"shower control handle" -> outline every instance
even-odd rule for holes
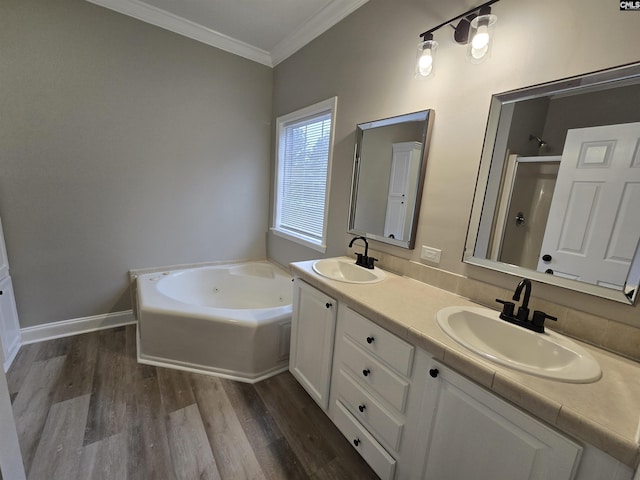
[[[357,438],[353,440],[353,442],[354,446],[358,447],[360,443],[361,442],[359,438]]]
[[[365,377],[369,376],[371,372],[370,369],[366,368],[367,369],[363,369],[362,373]]]
[[[432,378],[436,378],[438,376],[439,372],[439,370],[435,368],[429,370],[429,373]]]
[[[325,305],[326,308],[329,309],[334,305],[330,302],[327,302]]]
[[[359,411],[363,414],[366,409],[366,405],[362,404],[361,403],[358,407]]]
[[[375,340],[376,339],[372,336],[368,336],[366,339],[366,340],[368,344],[372,344]]]

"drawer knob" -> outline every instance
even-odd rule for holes
[[[328,301],[325,305],[327,309],[328,309],[332,307],[332,303],[329,302]]]
[[[436,378],[438,376],[439,372],[439,370],[435,368],[429,370],[429,373],[432,378]]]
[[[372,336],[368,336],[366,339],[366,340],[368,344],[372,344],[374,342],[375,338]]]
[[[361,403],[358,407],[359,411],[363,414],[366,409],[366,405],[362,404]]]
[[[366,377],[371,373],[370,369],[367,368],[362,371],[363,375]]]
[[[353,440],[353,442],[354,446],[358,447],[360,443],[361,442],[359,438],[357,438]]]

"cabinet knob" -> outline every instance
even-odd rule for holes
[[[366,340],[368,344],[372,344],[374,342],[375,338],[372,336],[368,336],[366,339]]]
[[[366,405],[362,404],[361,403],[358,407],[359,411],[363,414],[366,409]]]
[[[328,301],[325,305],[327,309],[331,308],[333,304],[329,302]]]
[[[438,376],[439,372],[439,370],[435,368],[429,370],[429,373],[432,378],[436,378]]]
[[[1,289],[0,291],[0,295],[3,295],[3,291]]]
[[[357,438],[353,440],[353,444],[357,447],[359,446],[360,442],[361,442],[359,438]]]
[[[545,262],[550,262],[552,260],[552,256],[549,254],[545,254],[542,256],[542,260]]]
[[[362,372],[365,377],[367,376],[371,373],[370,369],[366,368],[368,369],[364,369]]]

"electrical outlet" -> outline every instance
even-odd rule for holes
[[[421,258],[428,261],[436,264],[440,264],[441,254],[441,249],[437,249],[432,247],[424,246],[423,244],[421,251]]]

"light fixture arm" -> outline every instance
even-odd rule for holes
[[[431,35],[431,39],[433,38],[432,34],[444,26],[449,24],[464,17],[472,16],[467,20],[469,21],[479,15],[483,14],[486,8],[501,0],[491,0],[484,3],[479,6],[472,9],[448,20],[418,35],[425,40],[428,40],[427,36]]]

